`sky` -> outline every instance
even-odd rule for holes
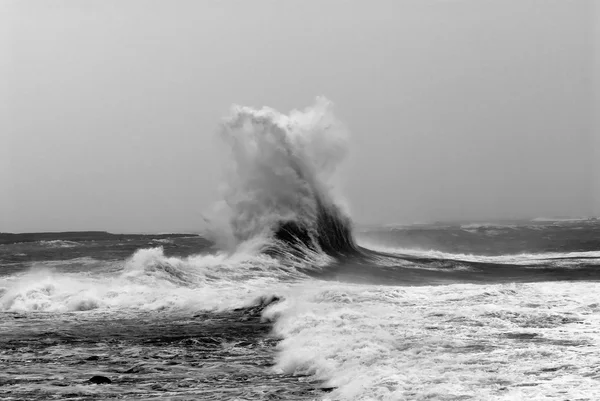
[[[600,214],[598,85],[600,8],[595,0],[375,0],[279,1],[105,0],[5,0],[0,5],[0,232],[80,230],[107,230],[116,232],[195,231],[203,225],[202,215],[218,200],[223,163],[214,132],[232,104],[272,107],[284,112],[309,106],[319,94],[334,101],[336,113],[351,131],[350,155],[343,171],[343,191],[355,222],[367,224],[404,223],[441,220],[481,220]]]

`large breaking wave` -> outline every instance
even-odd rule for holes
[[[313,106],[301,111],[294,110],[288,116],[270,108],[255,109],[248,107],[234,106],[229,117],[224,120],[220,132],[231,153],[231,162],[223,192],[223,201],[217,205],[216,212],[210,220],[212,225],[210,234],[216,242],[230,248],[237,248],[241,243],[254,242],[260,252],[288,259],[305,260],[309,266],[326,255],[334,258],[358,254],[359,250],[352,236],[351,220],[336,196],[336,172],[347,152],[347,130],[333,115],[331,102],[321,96]]]

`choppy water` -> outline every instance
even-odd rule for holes
[[[211,243],[199,237],[163,238],[159,237],[41,241],[0,245],[0,397],[7,399],[220,399],[224,400],[311,399],[596,399],[600,396],[600,303],[597,267],[600,262],[600,223],[582,222],[485,226],[438,225],[366,229],[358,234],[360,246],[378,250],[365,259],[335,261],[317,269],[296,269],[283,266],[278,258],[253,254],[226,254],[215,251]],[[521,248],[521,253],[501,254],[472,249],[486,243]],[[108,377],[113,383],[101,385],[87,382],[94,374]],[[413,237],[428,244],[417,250]],[[432,250],[434,239],[445,245]],[[526,241],[536,244],[528,253]]]

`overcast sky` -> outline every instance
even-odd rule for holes
[[[353,137],[343,186],[355,221],[362,223],[386,223],[460,219],[484,219],[591,215],[600,201],[594,153],[600,142],[594,127],[594,49],[598,23],[590,0],[498,0],[280,1],[25,0],[1,2],[0,9],[0,231],[80,230],[143,231],[197,230],[202,224],[201,214],[217,200],[221,164],[213,133],[232,103],[255,106],[267,105],[285,112],[310,105],[317,95],[324,95],[336,103],[336,112],[349,128]]]

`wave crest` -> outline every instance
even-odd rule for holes
[[[261,251],[288,257],[306,257],[314,263],[316,255],[323,253],[332,256],[353,252],[356,248],[351,233],[351,221],[335,198],[335,173],[347,152],[347,129],[334,117],[332,102],[320,96],[314,105],[302,111],[295,110],[286,115],[267,107],[260,109],[238,106],[232,108],[230,116],[223,121],[220,132],[221,136],[229,146],[233,162],[227,174],[227,182],[224,188],[223,201],[216,207],[217,213],[210,220],[213,225],[211,235],[217,242],[230,248],[234,248],[247,241],[255,241]]]

